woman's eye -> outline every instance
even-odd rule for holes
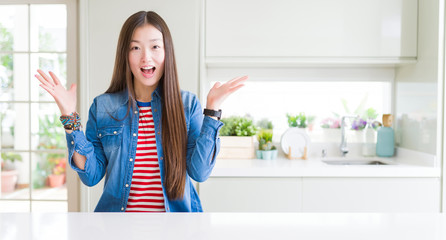
[[[133,50],[139,50],[139,47],[135,46],[134,46],[130,49]]]
[[[158,45],[156,45],[152,48],[157,49],[162,48]]]

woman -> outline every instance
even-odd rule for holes
[[[206,108],[203,115],[200,103],[195,95],[179,89],[173,44],[170,32],[164,20],[154,12],[141,11],[130,16],[124,24],[119,37],[114,69],[111,83],[106,93],[95,98],[90,108],[85,136],[80,129],[80,118],[76,111],[76,84],[67,90],[63,87],[55,74],[50,72],[48,77],[41,69],[36,76],[41,83],[40,86],[53,96],[62,114],[61,119],[65,129],[69,155],[69,164],[78,174],[83,183],[89,186],[95,185],[105,176],[104,190],[95,211],[134,211],[201,212],[202,208],[198,195],[190,179],[200,182],[205,181],[211,173],[219,147],[218,131],[223,124],[219,120],[221,113],[220,106],[226,97],[243,86],[247,77],[236,78],[224,84],[216,83],[208,93]]]

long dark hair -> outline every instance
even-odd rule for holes
[[[164,155],[164,184],[167,194],[170,199],[178,199],[183,197],[185,187],[186,175],[186,156],[187,132],[184,112],[177,72],[172,38],[168,27],[164,20],[156,13],[151,11],[140,11],[129,17],[124,24],[121,30],[118,42],[114,69],[111,84],[105,93],[114,93],[127,90],[129,98],[127,115],[130,110],[135,108],[135,93],[133,79],[133,75],[131,71],[128,58],[130,49],[130,42],[134,32],[137,28],[148,24],[153,26],[159,30],[163,36],[165,54],[164,69],[164,73],[158,84],[161,91],[163,107],[162,110],[162,143]]]

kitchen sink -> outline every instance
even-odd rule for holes
[[[323,162],[330,165],[391,165],[391,163],[386,162],[376,159],[327,159],[321,161]]]

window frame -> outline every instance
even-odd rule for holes
[[[31,5],[48,4],[62,4],[66,5],[67,15],[67,33],[66,52],[62,52],[66,54],[67,82],[67,87],[74,83],[78,83],[78,34],[77,19],[78,5],[77,0],[0,0],[0,5],[27,5],[29,10]],[[33,206],[32,202],[45,202],[58,201],[56,202],[66,201],[68,205],[67,208],[68,212],[79,211],[80,207],[79,200],[79,187],[80,183],[76,173],[68,167],[66,169],[66,178],[67,200],[33,199],[31,190],[32,186],[32,170],[33,158],[32,153],[49,152],[44,150],[33,150],[31,144],[32,133],[31,132],[31,127],[29,127],[29,137],[30,145],[27,150],[2,150],[0,145],[0,152],[25,152],[30,154],[29,163],[30,172],[29,173],[30,184],[29,199],[0,199],[0,201],[30,201],[29,213],[33,211]],[[32,117],[31,108],[32,104],[39,103],[54,103],[54,101],[32,101],[30,97],[27,101],[7,101],[10,103],[24,103],[30,105],[28,112],[30,118]],[[30,43],[28,40],[28,51],[21,51],[1,52],[4,53],[23,53],[29,56],[29,61],[31,61],[30,54],[37,53],[43,53],[40,51],[31,51],[30,47]],[[42,51],[45,53],[62,53],[58,51]],[[30,76],[32,72],[31,65],[28,65]],[[28,79],[29,83],[30,83],[36,79]],[[63,153],[68,156],[66,150],[62,150]],[[28,31],[30,31],[30,24],[28,24]],[[28,11],[28,16],[30,16],[30,11]],[[31,21],[29,17],[28,19],[29,23]],[[30,120],[28,124],[32,124]]]

